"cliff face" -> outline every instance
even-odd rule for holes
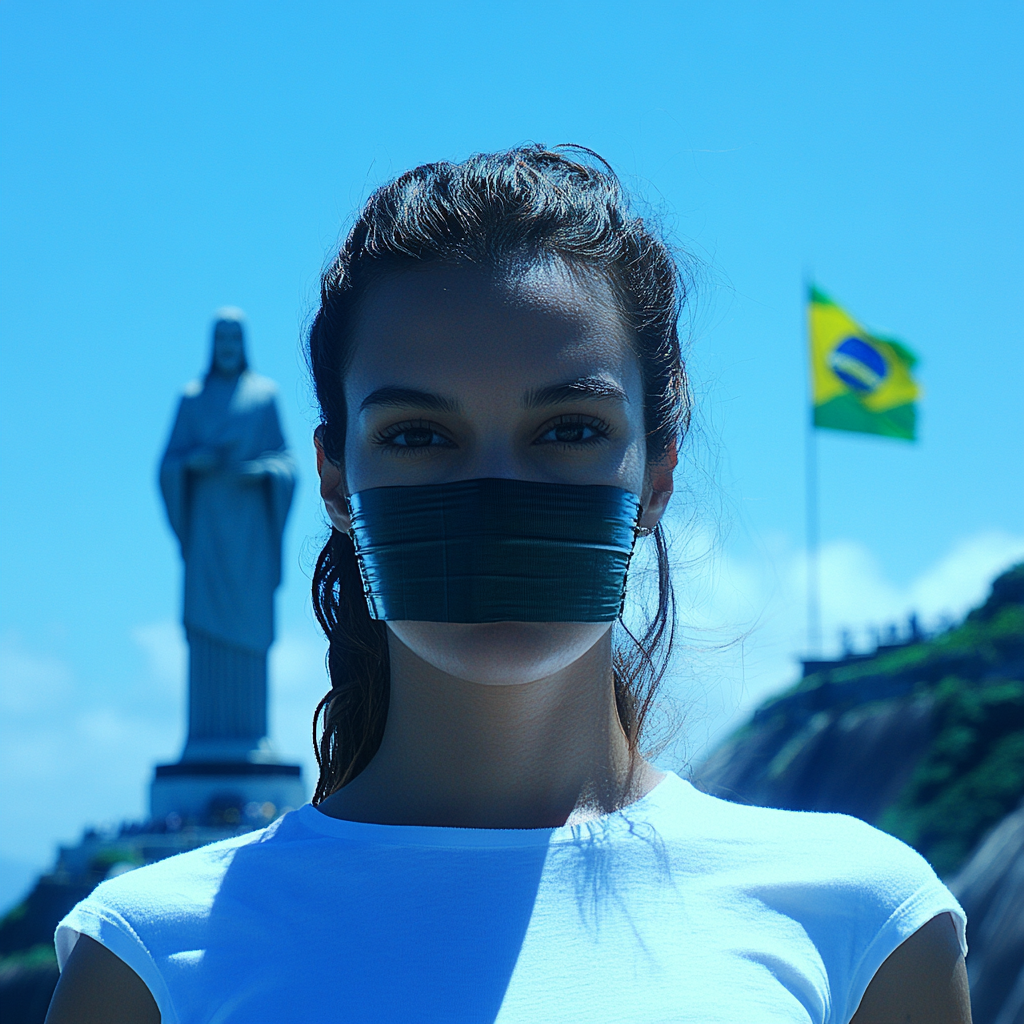
[[[871,658],[814,672],[788,691],[766,702],[746,725],[719,747],[696,774],[697,781],[727,799],[792,809],[851,813],[896,835],[921,851],[944,877],[958,870],[984,833],[1015,807],[1024,793],[1024,568],[1021,564],[997,579],[987,602],[949,632]]]
[[[911,694],[858,703],[850,690],[832,706],[779,708],[737,733],[715,752],[697,775],[700,782],[717,795],[744,803],[801,810],[836,811],[855,815],[873,824],[903,794],[932,739],[933,700],[930,694]]]
[[[1024,1024],[1024,806],[1023,802],[1018,809],[1003,819],[979,847],[960,873],[950,885],[968,914],[970,950],[968,964],[975,1024]]]
[[[695,774],[695,783],[726,799],[781,808],[849,813],[889,832],[917,848],[956,889],[969,915],[972,952],[968,960],[977,1024],[1024,1024],[1024,971],[1024,822],[1013,815],[1024,796],[1024,563],[997,578],[987,601],[947,633],[852,663],[815,663],[817,670],[758,709],[749,722],[721,745]]]

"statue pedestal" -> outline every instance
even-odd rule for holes
[[[260,828],[288,809],[296,808],[307,802],[299,765],[283,764],[267,738],[267,655],[228,644],[197,630],[187,630],[190,651],[189,684],[189,732],[180,762],[157,766],[150,793],[150,820],[176,828],[183,824],[220,828],[244,824]]]
[[[285,810],[299,807],[307,801],[299,765],[241,761],[182,761],[177,764],[157,765],[150,793],[150,815],[152,820],[162,822],[174,814],[181,821],[204,825],[222,825],[262,819],[269,822]]]

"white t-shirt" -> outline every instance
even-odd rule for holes
[[[740,806],[704,794],[670,774],[649,795],[623,810],[583,825],[528,831],[378,825],[337,820],[306,804],[265,829],[168,859],[103,883],[63,919],[56,932],[57,959],[64,965],[80,933],[101,942],[135,970],[152,992],[165,1024],[276,1022],[368,1024],[447,1022],[752,1024],[849,1021],[874,973],[892,951],[936,914],[952,913],[965,951],[963,910],[924,860],[909,847],[851,817]]]

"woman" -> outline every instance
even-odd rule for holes
[[[417,168],[373,194],[324,278],[308,349],[323,420],[315,438],[322,496],[333,528],[314,575],[314,602],[329,640],[330,692],[321,704],[320,779],[313,802],[260,831],[156,864],[103,884],[62,922],[56,941],[64,970],[49,1021],[419,1021],[966,1022],[970,1017],[963,960],[963,912],[922,859],[903,844],[851,818],[744,807],[719,801],[654,768],[641,754],[642,731],[671,639],[671,599],[661,523],[689,413],[689,395],[678,343],[679,275],[667,248],[628,208],[614,176],[564,154],[528,148]],[[657,613],[638,639],[614,625],[634,544],[653,546],[659,569]]]

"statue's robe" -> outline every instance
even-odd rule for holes
[[[239,377],[226,379],[213,374],[186,387],[160,468],[160,484],[170,523],[180,542],[185,568],[183,618],[190,644],[190,740],[234,736],[256,740],[266,732],[266,653],[274,638],[273,594],[281,579],[281,540],[295,485],[295,464],[285,445],[276,405],[276,386],[267,379],[245,370]],[[221,466],[212,472],[193,472],[185,467],[190,455],[210,449],[221,453]],[[241,474],[242,469],[262,471],[256,476]]]

